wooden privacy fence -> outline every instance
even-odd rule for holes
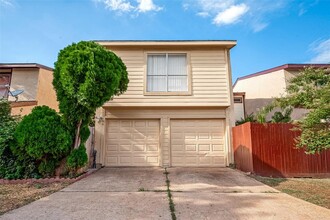
[[[303,149],[296,149],[294,138],[299,135],[299,131],[292,131],[293,125],[284,123],[272,124],[268,124],[250,123],[250,122],[239,126],[233,127],[233,136],[234,158],[236,166],[239,169],[246,172],[251,172],[262,176],[285,177],[330,177],[330,150],[326,151],[321,154],[310,155],[305,153]]]

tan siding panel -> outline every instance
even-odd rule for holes
[[[148,51],[140,50],[117,50],[119,51],[114,51],[123,61],[126,65],[130,81],[127,92],[120,96],[116,97],[112,100],[106,103],[105,106],[190,106],[228,106],[230,102],[229,101],[228,82],[225,54],[225,50],[195,50],[187,51],[188,57],[190,60],[189,66],[191,71],[191,82],[192,90],[191,95],[177,96],[170,96],[154,95],[152,96],[144,95],[146,59],[146,55]],[[150,51],[151,52],[162,52],[160,51]],[[185,51],[177,51],[182,53]]]
[[[154,109],[156,108],[148,109],[143,109],[143,111],[135,110],[136,109],[133,110],[129,108],[125,109],[121,108],[119,109],[113,108],[109,108],[109,109],[106,113],[106,117],[109,118],[159,118],[163,117],[180,118],[184,117],[188,118],[192,117],[193,118],[225,118],[226,114],[225,109],[219,108],[212,109],[212,108],[203,109],[199,108],[195,109],[186,109],[188,108],[178,109],[179,108],[165,110],[163,109]]]

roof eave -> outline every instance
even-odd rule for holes
[[[10,68],[37,68],[44,69],[52,71],[55,69],[52,68],[41,64],[35,63],[0,63],[0,67],[1,69]]]
[[[141,41],[113,41],[101,40],[97,40],[93,42],[95,42],[103,46],[122,46],[120,47],[126,46],[128,47],[133,46],[142,46],[140,47],[147,46],[223,46],[229,49],[233,48],[237,43],[237,41],[233,40],[204,40],[206,41],[198,40],[193,40],[187,41],[183,40],[171,41]]]

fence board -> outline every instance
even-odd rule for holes
[[[284,123],[272,124],[244,123],[244,124],[233,128],[233,142],[235,163],[238,169],[248,172],[252,172],[264,176],[295,177],[319,177],[330,176],[330,150],[326,151],[321,154],[311,155],[306,154],[303,149],[296,149],[294,139],[299,135],[299,131],[293,131],[293,125]]]

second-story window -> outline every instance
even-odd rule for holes
[[[147,92],[188,92],[188,85],[187,62],[187,58],[186,54],[177,54],[165,53],[163,54],[148,54],[147,61]]]

